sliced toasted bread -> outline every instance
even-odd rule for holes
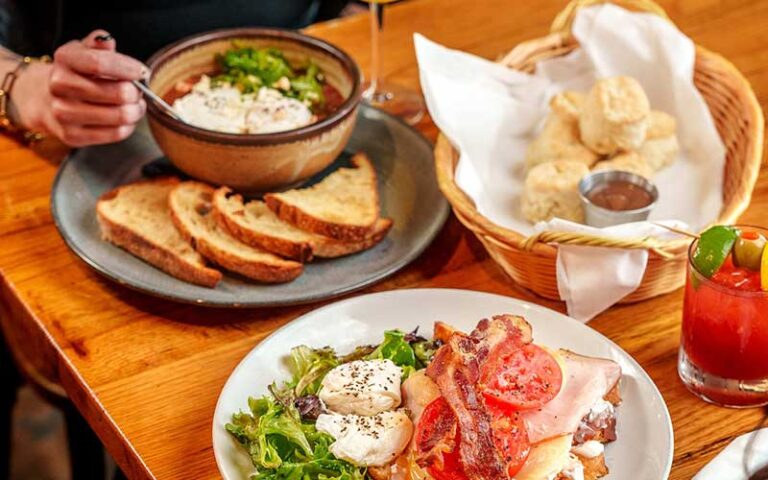
[[[264,250],[247,245],[239,241],[217,223],[212,213],[212,201],[214,189],[206,184],[191,181],[181,183],[172,189],[168,199],[171,213],[174,223],[184,237],[188,239],[203,256],[224,268],[261,282],[270,283],[279,283],[293,280],[302,273],[303,267],[301,263],[283,259]]]
[[[376,173],[369,159],[363,153],[357,153],[351,160],[354,168],[341,168],[332,173],[318,183],[310,187],[265,195],[266,204],[283,220],[307,231],[344,241],[360,241],[370,236],[375,228],[380,212]]]
[[[326,258],[338,257],[362,251],[375,245],[385,237],[392,225],[391,219],[378,219],[371,234],[362,240],[353,242],[346,242],[302,230],[280,219],[264,202],[255,200],[244,204],[241,196],[233,193],[229,188],[223,187],[216,190],[213,199],[214,217],[223,225],[239,240],[250,245],[262,248],[282,256],[304,262],[310,261],[314,256]]]
[[[105,194],[98,200],[96,208],[98,220],[103,238],[175,277],[188,282],[213,288],[222,278],[221,272],[206,266],[204,259],[178,231],[174,226],[167,201],[170,191],[179,184],[179,180],[171,177],[164,177],[122,186]]]
[[[373,229],[366,238],[356,241],[341,241],[328,237],[317,235],[313,237],[312,245],[314,256],[322,258],[335,258],[359,252],[370,248],[374,246],[384,239],[393,225],[393,220],[386,218],[379,218],[375,223]]]

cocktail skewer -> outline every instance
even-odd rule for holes
[[[697,239],[700,238],[700,235],[683,229],[681,229],[656,222],[651,222],[655,225],[676,233]]]

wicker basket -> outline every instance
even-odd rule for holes
[[[494,260],[519,284],[546,298],[559,300],[556,275],[557,244],[568,244],[645,249],[650,251],[646,271],[640,287],[620,302],[627,303],[647,299],[679,288],[684,282],[688,240],[659,241],[652,239],[618,239],[563,232],[545,232],[529,237],[495,224],[480,214],[472,201],[455,183],[454,174],[459,155],[442,133],[438,138],[435,149],[436,168],[439,186],[451,204],[458,219],[477,236]],[[759,104],[749,84],[732,64],[719,55],[697,46],[696,51],[694,82],[706,101],[727,151],[723,185],[724,207],[715,223],[733,224],[748,205],[759,170],[762,156],[764,120]],[[507,66],[525,72],[533,72],[537,61],[567,54],[578,47],[569,30],[578,8],[605,2],[600,0],[574,0],[554,19],[551,35],[520,44],[500,61]],[[660,6],[648,0],[625,0],[611,2],[630,10],[651,12],[667,18]]]

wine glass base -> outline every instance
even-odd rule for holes
[[[423,99],[419,93],[406,87],[391,83],[379,81],[376,85],[376,90],[371,92],[371,85],[366,83],[363,96],[364,100],[371,105],[395,116],[399,117],[410,125],[415,125],[423,118],[426,110]]]
[[[768,405],[768,379],[762,380],[747,380],[729,379],[707,373],[702,370],[693,363],[681,347],[678,362],[678,372],[680,377],[687,389],[700,398],[710,403],[720,406],[732,408],[750,408]]]

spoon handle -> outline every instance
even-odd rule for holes
[[[152,91],[146,84],[138,80],[134,80],[132,83],[144,93],[148,97],[158,105],[170,116],[179,121],[184,122],[178,114],[174,111],[172,107],[159,96]]]

